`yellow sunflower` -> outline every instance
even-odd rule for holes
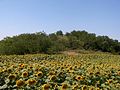
[[[50,86],[49,84],[44,84],[42,87],[43,90],[49,90]]]
[[[29,86],[34,85],[38,82],[34,79],[30,79],[26,81],[28,82],[27,83]]]
[[[26,81],[21,80],[17,80],[16,83],[17,87],[19,87],[24,86],[25,82]]]
[[[62,90],[66,90],[68,87],[69,86],[65,83],[63,83],[62,86]]]
[[[16,76],[15,74],[11,74],[8,76],[9,80],[15,80]]]
[[[84,80],[84,77],[79,75],[74,78],[79,81],[81,80]]]
[[[41,71],[37,73],[36,76],[40,78],[44,75],[43,74]]]
[[[28,76],[28,71],[27,73],[26,71],[22,73],[22,77],[24,77],[24,78]]]

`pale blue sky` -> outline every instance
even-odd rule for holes
[[[120,40],[120,0],[0,0],[0,39],[4,38],[2,37],[10,36],[23,33],[29,33],[43,31],[43,30],[47,33],[51,33],[57,31],[57,30],[61,30],[64,32],[69,32],[73,30],[85,30],[91,33],[95,33],[98,35],[107,35],[112,38]]]

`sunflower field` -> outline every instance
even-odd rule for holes
[[[38,54],[35,54],[31,55],[14,55],[4,56],[0,56],[0,90],[120,90],[120,57],[119,55],[101,54],[88,54],[68,55],[59,54],[55,55],[39,54]]]

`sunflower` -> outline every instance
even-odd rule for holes
[[[94,73],[93,72],[89,72],[89,75],[93,75]]]
[[[6,70],[8,71],[6,72],[11,73],[12,71],[12,69],[10,68]],[[5,69],[4,72],[6,71]]]
[[[24,77],[24,78],[28,76],[28,71],[27,73],[26,71],[22,73],[22,77]]]
[[[112,79],[108,79],[110,80],[107,80],[108,84],[112,83]]]
[[[32,66],[28,67],[31,69],[34,67]]]
[[[16,76],[15,74],[11,74],[8,76],[9,80],[15,80]]]
[[[96,89],[92,86],[88,89],[90,90],[94,90]]]
[[[19,64],[20,69],[21,68],[24,68],[25,64]]]
[[[29,86],[34,85],[38,82],[34,79],[30,79],[26,81],[28,82],[27,83]]]
[[[59,67],[62,69],[64,69],[64,66]]]
[[[36,68],[35,71],[38,72],[39,70],[39,68]]]
[[[81,80],[84,80],[84,77],[79,75],[74,78],[79,81]]]
[[[77,66],[76,64],[74,67],[75,69],[79,67]]]
[[[102,90],[100,88],[96,88],[96,90]]]
[[[50,70],[49,75],[55,75],[55,72],[51,71]]]
[[[53,74],[50,78],[51,81],[55,81],[56,80],[56,76],[54,75]]]
[[[120,71],[118,71],[117,74],[118,75],[120,76]]]
[[[42,86],[43,90],[49,90],[50,86],[49,84],[45,84]]]
[[[72,90],[77,90],[79,86],[78,85],[74,85],[72,88]]]
[[[73,70],[73,67],[71,66],[67,69],[72,70]]]
[[[96,75],[100,75],[100,72],[98,71],[94,74]]]
[[[56,83],[54,86],[54,90],[58,90],[58,85]]]
[[[40,78],[44,75],[43,74],[41,71],[37,73],[36,76]]]
[[[83,87],[82,85],[82,90],[87,90],[87,86],[85,84]]]
[[[62,90],[66,90],[68,87],[69,86],[65,83],[63,83],[62,86]]]
[[[25,83],[25,81],[21,80],[17,80],[16,83],[17,87],[20,87],[24,85]]]

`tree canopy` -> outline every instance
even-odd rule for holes
[[[44,33],[46,32],[29,33],[22,34],[11,37],[7,37],[0,41],[0,53],[1,55],[20,54],[25,54],[42,53],[47,53],[51,54],[52,53],[57,53],[61,51],[70,50],[82,50],[80,49],[89,50],[100,51],[104,52],[108,52],[116,54],[120,54],[120,42],[117,41],[119,40],[114,40],[110,38],[107,36],[95,36],[97,35],[93,33],[89,33],[85,31],[77,31],[75,30],[71,32],[68,32],[64,34],[63,33],[61,30],[58,31],[54,33],[48,34]]]

